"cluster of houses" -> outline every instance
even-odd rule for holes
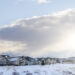
[[[75,63],[75,60],[66,59],[52,58],[49,57],[45,58],[32,58],[27,56],[23,56],[13,57],[6,55],[0,55],[0,66],[13,66],[11,65],[15,66],[19,66],[32,65],[47,65],[59,63]]]

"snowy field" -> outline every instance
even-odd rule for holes
[[[53,65],[41,66],[5,66],[7,67],[3,66],[5,67],[0,67],[0,75],[75,75],[75,64],[55,64],[57,65]]]

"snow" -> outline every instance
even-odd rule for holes
[[[4,66],[0,67],[0,75],[71,75],[75,75],[75,64],[54,64],[52,65],[48,65],[44,66],[40,65],[32,66]],[[15,73],[16,73],[17,74],[15,74]]]
[[[13,58],[11,58],[10,61],[16,61],[20,59],[16,57],[15,57]]]

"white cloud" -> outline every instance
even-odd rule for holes
[[[10,53],[15,54],[17,52],[23,51],[21,50],[23,49],[27,49],[27,44],[22,42],[20,42],[16,41],[18,42],[14,41],[16,42],[12,41],[0,40],[0,54],[3,53],[1,54],[6,53]],[[13,53],[13,52],[14,52],[15,53]],[[10,54],[10,55],[11,55],[12,54]]]
[[[46,56],[44,55],[50,56],[54,56],[65,57],[70,56],[75,54],[75,49],[74,45],[75,43],[72,41],[75,41],[74,39],[75,35],[75,9],[70,9],[68,10],[67,10],[54,14],[46,16],[39,17],[35,17],[28,19],[24,19],[18,20],[14,23],[13,24],[0,27],[0,51],[1,53],[4,52],[2,53],[6,52],[4,53],[10,52],[14,54],[24,55],[37,56]],[[16,47],[15,45],[16,43]]]
[[[48,3],[52,1],[50,0],[33,0],[31,1],[35,1],[39,3],[39,4],[44,3]],[[24,0],[15,0],[20,3],[26,1]]]
[[[47,3],[51,0],[37,0],[39,4],[40,3]]]

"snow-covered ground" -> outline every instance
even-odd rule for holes
[[[38,66],[8,66],[0,67],[0,75],[75,75],[75,64],[56,64],[54,65],[50,65],[42,66],[36,65]]]

